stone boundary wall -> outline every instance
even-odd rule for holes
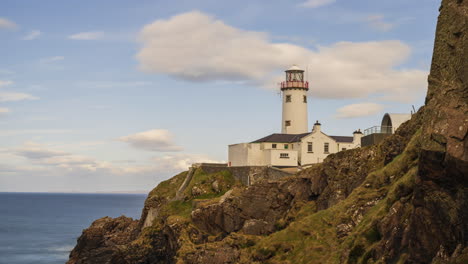
[[[264,180],[275,180],[284,177],[293,175],[293,173],[289,173],[273,167],[265,166],[249,166],[229,167],[225,164],[205,164],[197,164],[204,172],[209,174],[224,171],[229,171],[236,178],[241,181],[244,185],[249,186],[257,182]]]

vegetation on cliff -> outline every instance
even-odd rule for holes
[[[123,217],[115,219],[101,218],[84,231],[70,257],[69,263],[468,263],[468,118],[468,2],[464,0],[444,0],[441,6],[427,96],[425,106],[380,145],[345,151],[330,155],[323,163],[293,176],[273,181],[263,181],[245,188],[227,172],[207,174],[198,168],[181,198],[175,195],[187,175],[186,171],[158,185],[149,195],[139,223]]]

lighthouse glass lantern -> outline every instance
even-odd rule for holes
[[[287,71],[286,74],[286,80],[288,81],[292,81],[303,82],[303,72],[297,71]]]
[[[304,70],[302,70],[294,64],[290,69],[286,70],[286,79],[285,81],[281,83],[281,89],[295,88],[304,89],[308,90],[308,82],[304,80]]]

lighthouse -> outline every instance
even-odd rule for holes
[[[308,82],[304,82],[304,71],[294,64],[292,67],[285,71],[286,75],[286,80],[281,83],[282,101],[282,134],[300,134],[309,132],[308,131],[307,101]]]

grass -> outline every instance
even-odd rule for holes
[[[169,179],[158,184],[158,186],[151,191],[148,196],[149,197],[157,196],[162,197],[172,198],[175,197],[176,192],[179,187],[183,182],[188,172],[186,171],[185,171]]]
[[[342,256],[347,254],[349,263],[364,263],[373,256],[373,249],[381,239],[381,235],[375,224],[386,215],[390,207],[394,202],[411,193],[417,171],[417,160],[418,156],[415,150],[419,143],[419,132],[417,132],[403,153],[384,167],[369,174],[363,184],[355,189],[346,199],[327,209],[316,212],[315,202],[307,202],[295,216],[296,220],[282,230],[263,238],[253,247],[246,249],[259,259],[263,257],[262,262],[268,261],[272,263],[286,259],[292,263],[339,263],[343,261]],[[367,208],[369,202],[373,202],[372,207],[364,211],[362,218],[346,237],[342,238],[337,237],[336,227],[341,224],[351,223],[353,213],[359,208]],[[272,256],[269,251],[277,244],[293,249],[287,252],[276,251]],[[370,183],[370,187],[365,186]]]
[[[185,179],[188,172],[183,172],[168,180],[162,182],[155,188],[151,191],[147,200],[150,203],[159,203],[157,198],[162,197],[166,198],[166,203],[162,203],[159,209],[159,216],[153,223],[158,223],[171,216],[178,216],[186,219],[190,219],[190,215],[193,208],[193,201],[197,201],[206,200],[207,202],[218,199],[231,188],[240,185],[240,182],[235,179],[230,172],[226,171],[210,174],[205,173],[202,169],[197,169],[194,174],[190,183],[184,192],[185,198],[178,201],[172,201],[178,189]],[[203,191],[203,193],[199,195],[193,195],[192,190],[195,186]],[[213,189],[212,185],[216,180],[218,184],[218,190]]]

